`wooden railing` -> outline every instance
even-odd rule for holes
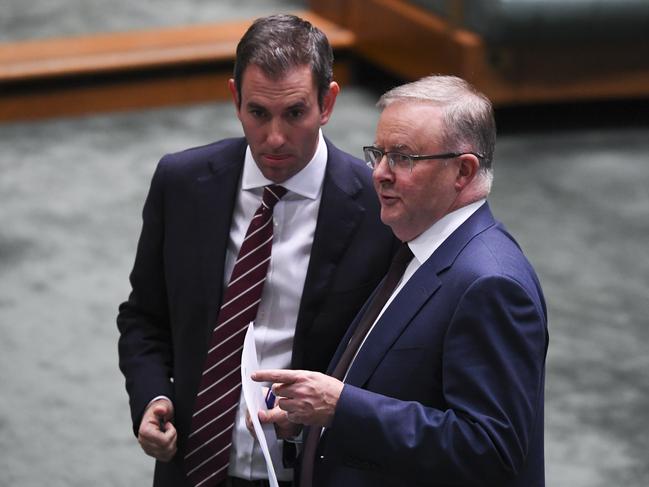
[[[9,43],[0,43],[0,121],[29,119],[158,106],[162,105],[201,102],[228,98],[227,81],[231,76],[236,46],[252,19],[238,21],[141,31],[100,34],[90,36]],[[355,39],[351,32],[309,12],[296,13],[321,28],[327,35],[334,49],[342,52],[351,48]],[[340,78],[345,75],[343,63],[337,63],[336,75]]]

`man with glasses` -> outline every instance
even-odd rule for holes
[[[544,450],[543,439],[544,373],[548,339],[545,301],[536,274],[514,239],[493,216],[486,200],[491,188],[495,132],[492,104],[462,79],[445,76],[433,76],[392,89],[379,100],[380,114],[374,145],[364,147],[366,161],[373,170],[374,185],[381,204],[381,218],[404,244],[388,274],[353,322],[335,354],[326,375],[309,371],[267,370],[254,374],[255,380],[273,381],[280,408],[289,420],[309,425],[302,456],[300,487],[489,485],[525,487],[544,486]]]

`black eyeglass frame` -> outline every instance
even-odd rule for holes
[[[473,155],[479,159],[485,159],[482,154],[474,152],[451,152],[439,154],[427,155],[412,155],[403,153],[396,151],[386,151],[374,146],[364,146],[363,151],[366,163],[370,169],[374,170],[378,165],[385,155],[387,158],[388,165],[392,171],[396,165],[396,162],[390,156],[391,154],[395,154],[409,160],[409,167],[411,172],[415,161],[424,160],[436,160],[451,159],[468,154]],[[381,155],[376,160],[375,165],[368,160],[368,152],[373,152]]]

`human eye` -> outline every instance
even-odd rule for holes
[[[410,165],[410,160],[411,160],[410,156],[399,152],[391,152],[390,157],[395,165],[401,167],[409,167]]]
[[[298,120],[303,117],[305,113],[305,109],[302,107],[292,107],[294,108],[290,108],[287,112],[287,117],[291,120]]]
[[[259,119],[263,119],[267,117],[267,111],[264,109],[260,107],[254,106],[250,106],[248,109],[248,113],[254,118]]]

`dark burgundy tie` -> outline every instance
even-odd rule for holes
[[[363,341],[389,298],[400,281],[407,266],[412,259],[413,255],[407,243],[403,243],[395,255],[384,280],[372,299],[341,356],[331,376],[342,381],[351,363]],[[313,483],[313,478],[316,450],[322,431],[322,427],[311,427],[305,440],[301,466],[300,487],[311,487]]]
[[[264,187],[262,203],[253,216],[238,254],[211,339],[193,411],[191,431],[187,441],[187,453],[184,458],[185,470],[192,486],[208,487],[217,485],[227,477],[232,435],[241,390],[240,364],[245,333],[249,323],[255,319],[270,261],[273,236],[273,207],[286,193],[286,189],[276,184]]]

